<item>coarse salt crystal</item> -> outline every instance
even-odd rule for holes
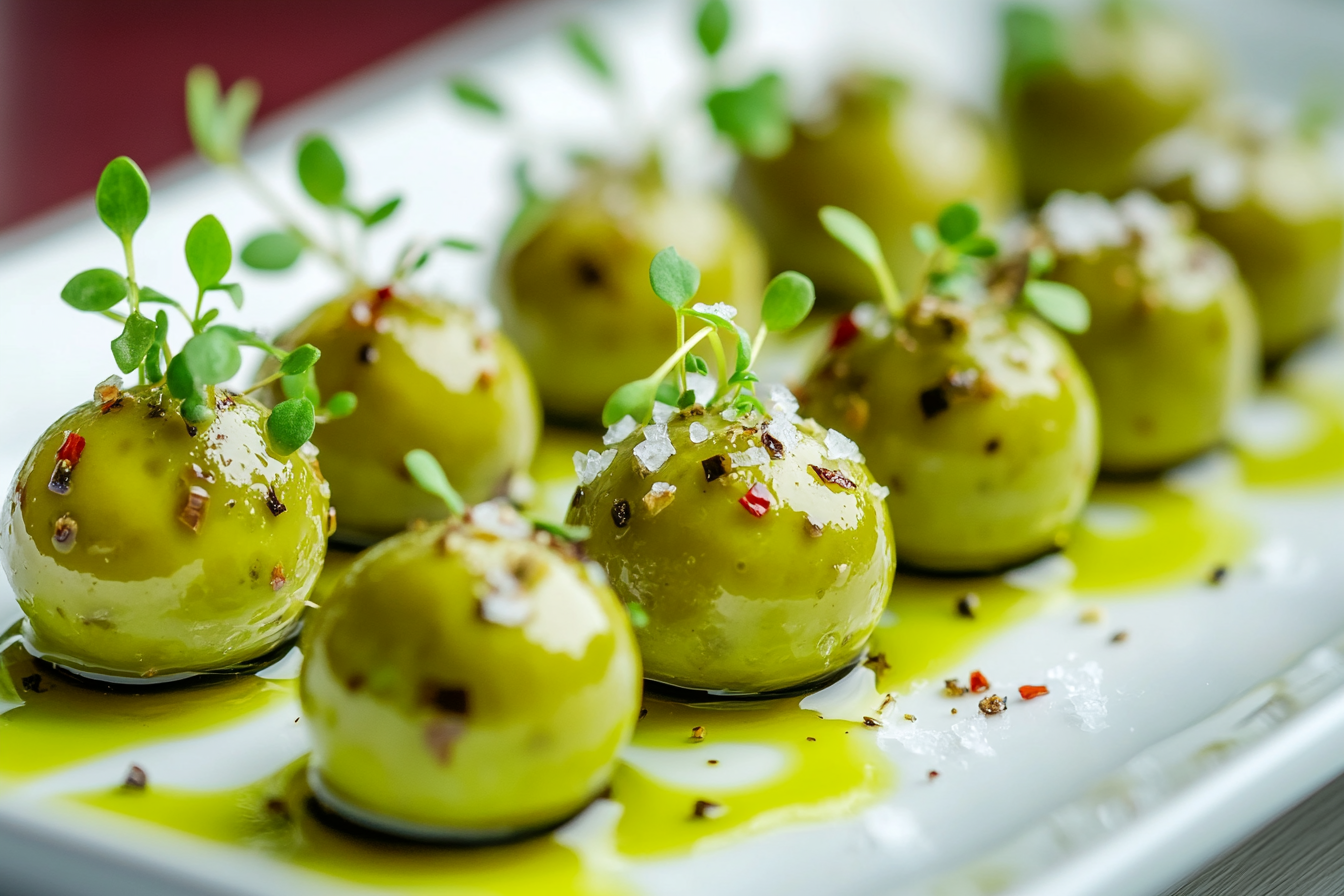
[[[862,463],[864,459],[858,448],[857,444],[834,429],[827,431],[825,438],[825,445],[828,457],[835,460],[852,460]]]
[[[738,411],[734,408],[730,407],[722,411],[720,415],[722,419],[728,422],[733,422],[737,420],[740,415]]]
[[[488,622],[507,627],[518,627],[526,623],[533,613],[533,603],[522,591],[516,578],[503,569],[491,568],[486,571],[485,580],[489,589],[485,595],[481,597],[479,607],[481,618]]]
[[[705,406],[711,404],[717,392],[718,382],[715,377],[707,374],[688,372],[686,375],[687,389],[695,395],[696,402]]]
[[[768,452],[761,446],[752,446],[745,451],[730,453],[729,457],[734,467],[744,467],[768,465],[770,458]]]
[[[786,387],[780,384],[769,384],[765,389],[768,407],[772,416],[794,422],[798,421],[799,404],[793,393]]]
[[[692,306],[692,310],[698,313],[713,315],[731,321],[737,316],[738,311],[734,306],[720,302],[709,305],[702,303],[697,303]]]
[[[658,471],[676,452],[668,436],[666,423],[656,423],[645,426],[644,433],[645,441],[634,449],[635,456],[647,472],[652,473]]]
[[[495,499],[473,506],[469,511],[469,520],[477,529],[501,538],[525,538],[533,532],[532,524],[504,499]]]
[[[603,437],[603,443],[608,446],[622,442],[637,428],[638,424],[631,415],[626,415],[609,427]]]
[[[581,486],[589,485],[603,472],[608,468],[617,454],[617,450],[613,448],[600,453],[594,450],[590,450],[585,454],[581,452],[575,452],[573,458],[575,470]]]
[[[709,437],[710,433],[707,427],[698,422],[691,422],[689,429],[689,436],[692,443],[698,444],[706,441]]]
[[[654,483],[644,497],[643,502],[650,514],[655,516],[668,506],[675,499],[676,487],[666,482],[659,481]]]
[[[678,410],[675,406],[656,401],[654,405],[652,416],[655,424],[665,424],[671,420],[676,414]]]
[[[1128,239],[1127,229],[1120,216],[1106,200],[1097,194],[1080,194],[1067,190],[1054,193],[1041,212],[1041,218],[1055,245],[1061,252],[1083,255],[1090,254],[1103,247],[1117,247],[1125,245]]]
[[[869,493],[880,500],[884,500],[890,495],[890,489],[887,487],[874,482],[868,489]]]
[[[776,417],[766,427],[766,432],[780,443],[785,451],[791,451],[797,448],[802,440],[802,436],[798,429],[787,419]]]

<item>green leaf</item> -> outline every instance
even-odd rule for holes
[[[236,374],[241,366],[242,358],[237,344],[229,334],[217,328],[193,336],[183,347],[179,355],[186,361],[194,382],[201,385],[211,385],[225,382]]]
[[[1005,81],[1013,89],[1024,80],[1040,71],[1064,64],[1065,52],[1063,33],[1058,21],[1046,10],[1034,6],[1012,5],[1005,12],[1003,21],[1006,44]]]
[[[615,81],[613,71],[603,52],[591,34],[582,25],[575,23],[567,27],[565,35],[568,45],[582,63],[601,80],[610,83]]]
[[[847,210],[833,206],[826,206],[820,210],[819,217],[822,224],[829,234],[853,253],[871,268],[886,264],[880,244],[874,232],[862,219]]]
[[[647,378],[622,385],[611,395],[605,404],[602,413],[602,424],[608,427],[614,424],[628,414],[639,423],[646,423],[650,420],[660,384]]]
[[[762,321],[770,332],[784,332],[794,329],[808,316],[815,302],[815,290],[812,280],[796,271],[786,271],[772,279],[765,290],[762,308]]]
[[[213,291],[222,291],[227,293],[232,303],[237,310],[243,308],[244,298],[243,291],[241,285],[236,283],[220,283],[208,288]]]
[[[111,347],[114,358],[121,373],[131,373],[138,369],[155,340],[156,328],[155,322],[137,312],[131,314],[127,319],[122,333],[111,341]]]
[[[696,403],[696,395],[694,391],[688,389],[677,398],[675,405],[678,409],[684,410],[690,407]]]
[[[626,610],[633,628],[638,629],[644,628],[649,624],[650,620],[646,610],[641,604],[632,601],[625,604]]]
[[[737,338],[737,353],[734,374],[748,371],[752,360],[752,338],[743,327],[734,323],[734,328]]]
[[[216,115],[220,100],[220,86],[217,74],[210,66],[198,65],[191,68],[186,76],[185,89],[186,117],[191,138],[198,152],[212,162],[222,161],[218,154],[215,130]]]
[[[205,312],[200,319],[199,326],[203,328],[210,324],[212,322],[219,316],[220,312],[219,308],[212,308]]]
[[[173,306],[186,313],[185,308],[177,301],[148,286],[141,284],[138,288],[140,303],[162,304]]]
[[[998,254],[999,247],[996,241],[989,237],[977,234],[966,239],[957,244],[956,249],[965,255],[978,258],[992,258]]]
[[[74,276],[62,289],[61,297],[67,304],[80,311],[100,312],[111,308],[128,296],[128,283],[120,273],[106,268],[97,268],[84,271]]]
[[[653,290],[657,296],[674,309],[680,309],[697,293],[700,282],[700,273],[694,264],[678,255],[674,247],[669,246],[655,256],[650,266],[650,282]]]
[[[759,377],[750,370],[742,370],[734,373],[727,382],[732,385],[751,383],[755,383],[760,381]]]
[[[189,71],[186,81],[186,107],[188,126],[195,147],[202,156],[217,164],[235,163],[240,159],[242,143],[260,101],[260,87],[253,79],[241,79],[235,83],[221,99],[219,80],[215,71],[208,66],[198,65]]]
[[[445,238],[439,244],[445,248],[468,252],[479,252],[481,247],[478,243],[458,238]]]
[[[170,362],[165,374],[166,380],[170,393],[176,398],[184,400],[196,393],[198,387],[183,353],[179,352]]]
[[[1023,296],[1027,304],[1043,318],[1059,329],[1069,333],[1083,333],[1090,327],[1090,307],[1084,295],[1076,289],[1063,283],[1032,280],[1024,286]]]
[[[266,430],[272,445],[281,455],[289,455],[301,448],[311,437],[315,428],[315,410],[313,405],[306,397],[284,401],[278,404],[273,408],[266,421]]]
[[[224,324],[217,324],[209,328],[211,332],[221,333],[241,345],[245,345],[261,349],[277,359],[283,359],[287,353],[279,349],[261,337],[255,332]]]
[[[231,243],[222,225],[214,215],[207,214],[198,220],[191,228],[186,238],[184,250],[188,266],[200,290],[204,291],[220,283],[231,267],[233,258]]]
[[[715,58],[726,42],[731,28],[730,12],[725,0],[709,0],[701,6],[696,23],[696,34],[703,51],[711,58]]]
[[[1047,247],[1039,246],[1031,250],[1028,257],[1028,276],[1032,279],[1038,278],[1053,269],[1056,261],[1054,251]]]
[[[273,231],[263,233],[251,239],[244,247],[241,253],[241,259],[245,265],[257,270],[276,271],[287,269],[297,261],[304,247],[302,241],[291,233],[284,231]]]
[[[710,94],[706,101],[707,108],[716,130],[736,145],[740,152],[762,158],[772,158],[783,153],[792,142],[792,125],[784,82],[778,74],[768,72],[744,88],[719,90]]]
[[[309,196],[322,205],[336,207],[342,204],[347,181],[345,167],[333,145],[324,135],[313,134],[306,137],[300,145],[297,156],[297,171],[300,182]]]
[[[536,529],[547,532],[554,536],[576,543],[586,540],[591,537],[591,529],[587,526],[558,523],[533,518],[529,520]]]
[[[305,373],[291,376],[285,376],[280,379],[282,393],[289,399],[306,398],[316,407],[320,405],[320,392],[317,387],[313,371],[311,369]]]
[[[921,254],[930,255],[939,248],[939,238],[932,226],[924,222],[918,222],[912,226],[911,234],[913,243]]]
[[[144,359],[146,382],[151,384],[156,383],[163,379],[163,374],[161,362],[162,356],[160,345],[156,342],[150,348]]]
[[[163,310],[159,310],[156,314],[155,319],[156,328],[155,337],[155,343],[161,347],[167,347],[167,343],[170,321],[167,312]]]
[[[362,215],[362,221],[365,228],[373,227],[389,218],[397,210],[403,198],[395,195],[372,211]]]
[[[701,321],[710,325],[714,328],[732,330],[734,326],[733,322],[729,319],[709,311],[699,311],[692,308],[683,308],[680,313],[688,318]]]
[[[281,363],[280,371],[283,375],[290,376],[304,373],[314,366],[321,357],[321,351],[311,344],[304,344],[290,352]]]
[[[186,421],[196,426],[205,426],[212,422],[215,417],[214,410],[202,392],[194,392],[182,399],[180,411]]]
[[[144,175],[136,163],[126,156],[120,156],[110,161],[101,174],[96,190],[95,200],[99,217],[110,230],[124,241],[129,241],[148,215],[150,199],[150,188]]]
[[[503,105],[485,88],[478,83],[468,78],[459,76],[450,80],[448,84],[449,90],[459,102],[468,107],[496,117],[502,117],[504,113]]]
[[[441,499],[447,506],[450,513],[455,516],[460,516],[465,512],[466,504],[458,492],[454,489],[436,458],[426,450],[414,449],[405,455],[404,464],[413,481],[424,491]]]
[[[978,211],[970,203],[960,202],[949,206],[940,213],[937,222],[937,229],[940,239],[947,245],[952,246],[974,235],[979,228],[980,218]]]
[[[685,361],[685,368],[687,372],[691,373],[708,374],[708,366],[706,360],[697,355],[692,353],[686,356]]]
[[[741,414],[753,412],[764,413],[765,409],[758,397],[752,393],[744,391],[734,400],[733,407]]]
[[[674,405],[678,399],[679,393],[676,386],[673,382],[665,381],[660,383],[655,393],[655,400],[664,404],[670,405]]]
[[[329,401],[326,408],[328,416],[334,419],[340,419],[348,416],[356,410],[358,402],[355,394],[348,391],[342,391],[334,394]]]

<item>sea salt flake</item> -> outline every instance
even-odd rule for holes
[[[714,315],[729,321],[733,321],[739,312],[734,306],[720,302],[709,305],[702,303],[697,303],[692,306],[692,310],[698,313]]]
[[[1128,232],[1124,222],[1110,203],[1098,194],[1081,194],[1065,190],[1054,193],[1041,212],[1041,219],[1049,233],[1052,241],[1062,253],[1088,255],[1104,247],[1124,246],[1128,239]]]
[[[1101,694],[1102,668],[1094,661],[1090,661],[1074,669],[1058,666],[1047,671],[1046,678],[1050,685],[1051,694],[1062,695],[1069,703],[1069,714],[1076,719],[1083,731],[1094,732],[1109,727],[1107,720],[1107,698]]]
[[[735,422],[741,414],[734,408],[730,407],[720,413],[721,418],[728,422]]]
[[[766,397],[766,405],[773,417],[780,418],[790,422],[798,422],[799,403],[793,393],[785,386],[778,384],[769,384],[764,390]]]
[[[856,443],[834,429],[828,430],[824,440],[828,458],[835,460],[850,460],[862,463],[864,459]]]
[[[609,446],[622,442],[637,428],[638,424],[632,416],[627,414],[607,429],[603,437],[603,444]]]
[[[786,453],[795,449],[802,443],[802,436],[798,429],[789,420],[776,417],[765,428],[766,433],[778,441]]]
[[[574,465],[580,486],[586,486],[592,483],[603,472],[608,468],[617,454],[617,450],[613,448],[600,453],[594,450],[589,450],[586,454],[582,452],[575,452],[573,458]]]
[[[652,416],[655,424],[666,424],[677,414],[678,410],[675,406],[656,401],[654,405]]]
[[[520,627],[530,619],[534,609],[533,603],[523,591],[517,579],[505,570],[498,568],[491,568],[486,571],[484,578],[488,589],[485,595],[480,598],[479,609],[481,618],[488,622],[507,627]]]
[[[532,524],[504,499],[496,499],[472,506],[468,512],[469,522],[477,529],[500,538],[524,538],[530,536],[533,530]]]
[[[659,481],[654,483],[644,497],[643,502],[650,515],[655,516],[668,506],[675,499],[676,487],[666,482]]]
[[[770,458],[768,453],[762,446],[752,446],[745,451],[730,453],[729,456],[734,468],[768,465]]]
[[[676,453],[668,435],[666,423],[656,423],[645,426],[644,431],[645,441],[634,449],[634,455],[648,473],[656,472]]]
[[[692,422],[689,428],[689,437],[692,443],[697,444],[702,443],[708,439],[710,434],[708,428],[698,422]]]
[[[718,382],[716,377],[706,374],[688,372],[686,375],[687,389],[694,394],[696,402],[702,405],[707,406],[711,404],[717,392]]]
[[[884,500],[890,495],[890,488],[877,483],[873,483],[868,488],[869,493],[880,500]]]

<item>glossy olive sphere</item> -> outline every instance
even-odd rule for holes
[[[818,209],[834,204],[856,213],[875,230],[900,282],[914,279],[923,261],[911,239],[912,224],[934,220],[945,206],[965,199],[975,203],[986,220],[999,221],[1011,210],[1016,198],[1017,180],[1009,152],[998,134],[980,117],[945,98],[887,78],[858,74],[836,84],[827,115],[795,125],[790,147],[775,159],[745,157],[739,166],[732,192],[765,239],[773,270],[796,269],[813,279],[821,301],[849,307],[871,294],[872,275],[853,255],[825,232],[818,221]]]
[[[651,293],[649,265],[656,253],[671,245],[702,271],[696,302],[733,304],[739,311],[738,321],[753,332],[759,321],[760,297],[766,282],[765,255],[755,234],[729,202],[713,193],[671,191],[654,172],[634,173],[609,167],[594,167],[571,193],[557,202],[525,212],[506,243],[497,264],[494,291],[507,334],[516,342],[534,373],[547,418],[588,426],[599,425],[603,403],[618,386],[646,375],[665,359],[674,324],[667,307]]]
[[[1336,319],[1335,303],[1344,270],[1344,185],[1333,158],[1320,139],[1307,138],[1283,119],[1249,108],[1221,108],[1210,111],[1190,126],[1160,140],[1144,153],[1142,174],[1163,198],[1189,203],[1196,210],[1199,227],[1224,246],[1234,258],[1258,308],[1263,355],[1270,362],[1278,361],[1304,342],[1326,330]]]
[[[301,695],[314,744],[309,773],[317,794],[334,810],[366,825],[415,836],[472,840],[506,837],[558,823],[580,810],[606,787],[620,750],[629,740],[641,700],[640,661],[626,613],[596,569],[500,504],[472,507],[469,519],[422,526],[387,540],[361,555],[305,629]]]
[[[301,455],[275,456],[263,436],[266,410],[249,399],[216,391],[216,419],[191,435],[174,401],[161,388],[137,387],[124,392],[116,405],[84,404],[62,417],[38,440],[16,475],[0,520],[4,568],[25,615],[24,636],[31,652],[77,671],[119,678],[159,678],[229,666],[264,654],[291,634],[324,562],[328,521],[328,490],[318,473]],[[84,443],[63,487],[57,452],[68,455],[81,437]]]
[[[887,601],[894,569],[890,516],[861,460],[833,457],[822,429],[808,420],[793,426],[782,419],[727,421],[717,414],[677,414],[667,423],[639,428],[608,451],[606,468],[577,490],[567,520],[592,528],[585,550],[604,567],[621,599],[641,606],[648,623],[637,631],[648,679],[684,688],[717,693],[758,694],[797,689],[840,672],[861,655]],[[649,445],[676,450],[660,464]]]
[[[841,428],[857,440],[877,481],[888,487],[897,553],[903,565],[946,573],[986,572],[1022,563],[1064,543],[1091,490],[1098,466],[1099,441],[1096,399],[1086,374],[1064,339],[1031,314],[925,299],[909,309],[902,325],[860,331],[825,357],[804,386],[803,409],[824,424]]]
[[[313,437],[323,473],[331,482],[333,506],[339,511],[341,539],[360,543],[395,534],[413,519],[437,519],[445,514],[441,503],[416,487],[405,473],[403,457],[417,447],[433,453],[466,501],[478,501],[506,493],[511,476],[527,471],[540,433],[540,415],[532,379],[509,340],[483,326],[471,311],[444,301],[412,296],[383,297],[363,289],[323,305],[277,341],[287,349],[309,342],[322,351],[322,360],[315,368],[317,383],[324,398],[344,389],[355,393],[359,404],[351,416],[321,425]],[[264,377],[275,369],[272,361],[258,373]]]
[[[1101,467],[1105,472],[1125,474],[1156,472],[1198,454],[1222,441],[1237,403],[1248,398],[1257,382],[1260,363],[1255,311],[1233,263],[1215,243],[1190,230],[1188,211],[1165,206],[1147,194],[1134,192],[1112,206],[1099,196],[1060,193],[1045,206],[1040,221],[1040,238],[1057,252],[1057,266],[1046,278],[1070,284],[1087,296],[1093,315],[1089,331],[1068,337],[1096,388],[1101,420]]]
[[[1098,4],[1093,12],[1065,21],[1046,19],[1032,29],[1032,14],[1010,13],[1007,19],[1009,42],[1002,94],[1004,113],[1021,172],[1027,203],[1038,206],[1059,188],[1117,197],[1134,185],[1134,157],[1153,138],[1182,123],[1215,89],[1218,79],[1215,64],[1204,42],[1156,4]]]

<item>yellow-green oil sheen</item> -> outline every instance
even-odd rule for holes
[[[513,844],[481,848],[441,848],[403,843],[355,832],[315,810],[302,758],[279,773],[237,789],[205,793],[174,790],[151,783],[142,791],[113,787],[72,797],[84,805],[252,852],[359,884],[415,892],[624,894],[619,865],[728,843],[770,828],[845,816],[884,797],[896,784],[891,763],[879,753],[874,731],[857,722],[824,720],[792,699],[690,706],[646,696],[628,757],[615,772],[610,796],[622,809],[611,830],[598,833],[602,861],[588,861],[586,848],[573,848],[548,835]],[[1109,514],[1109,526],[1086,514],[1062,554],[1076,568],[1072,578],[1052,589],[1028,590],[1003,577],[927,578],[898,574],[889,610],[873,637],[870,654],[883,656],[879,692],[902,691],[948,668],[972,663],[975,647],[1056,602],[1074,601],[1081,610],[1093,601],[1140,588],[1205,580],[1216,565],[1235,564],[1249,542],[1249,531],[1215,499],[1178,492],[1157,481],[1100,484],[1091,504]],[[292,698],[293,683],[246,678],[211,687],[145,693],[106,693],[56,679],[48,692],[23,692],[19,681],[37,667],[14,645],[3,654],[7,677],[0,703],[22,701],[0,713],[0,774],[30,775],[127,746],[203,731]],[[590,437],[561,431],[547,436],[532,470],[541,494],[570,475],[564,461]],[[774,772],[744,785],[732,775],[735,750],[771,755]],[[680,769],[704,761],[706,772],[691,786],[660,774],[646,756],[677,756]],[[958,613],[957,600],[969,591],[981,599],[973,619]],[[349,561],[335,554],[328,575],[340,574]],[[716,807],[697,818],[695,804],[703,799]],[[330,584],[323,581],[313,593],[319,603]],[[718,770],[725,772],[724,785],[714,784]]]

